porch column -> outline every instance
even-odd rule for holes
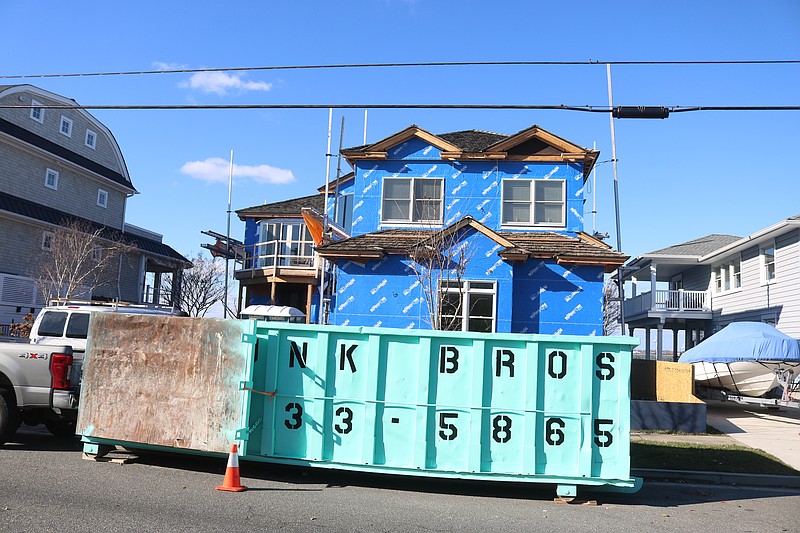
[[[656,356],[656,360],[662,360],[663,342],[663,322],[659,321],[657,328],[657,337]]]
[[[673,331],[673,361],[677,361],[678,357],[678,344],[679,330],[675,329],[671,331]]]
[[[271,305],[277,305],[275,300],[276,298],[276,284],[274,280],[274,278],[271,282],[270,289],[270,293]]]
[[[645,355],[647,360],[651,359],[650,358],[651,351],[650,340],[650,336],[651,332],[649,327],[645,327]]]
[[[637,286],[638,280],[636,276],[632,276],[631,279],[632,296],[630,297],[635,298],[637,295]]]
[[[238,289],[237,310],[237,318],[241,315],[242,307],[243,292],[244,290],[243,284],[240,281]]]
[[[306,315],[306,323],[309,324],[311,323],[312,295],[313,297],[314,287],[312,284],[308,284],[307,287]]]
[[[651,288],[650,288],[653,298],[653,303],[655,303],[655,295],[657,276],[657,264],[650,264],[650,280]]]

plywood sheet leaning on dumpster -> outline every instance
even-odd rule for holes
[[[82,385],[78,432],[88,437],[133,443],[227,453],[246,415],[239,383],[247,379],[254,345],[243,341],[243,335],[248,333],[253,323],[246,321],[102,313],[94,313],[91,322]]]

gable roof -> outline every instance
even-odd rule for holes
[[[722,234],[712,234],[709,235],[647,253],[645,256],[651,256],[655,255],[660,256],[695,256],[699,257],[710,253],[741,239],[741,237],[732,235]]]
[[[518,161],[584,162],[584,178],[588,176],[598,157],[599,151],[584,148],[547,131],[536,124],[512,135],[499,134],[478,130],[466,130],[436,135],[430,133],[415,124],[375,143],[341,150],[341,153],[351,162],[362,159],[387,159],[389,149],[412,138],[419,138],[439,149],[441,158],[447,160],[495,160]]]
[[[244,220],[247,218],[268,218],[301,217],[301,208],[311,208],[320,212],[324,211],[324,194],[316,194],[272,203],[240,209],[235,211],[240,220]]]
[[[4,212],[56,226],[71,220],[75,220],[87,223],[93,228],[102,230],[101,236],[111,239],[120,239],[135,246],[141,251],[173,260],[187,267],[191,266],[191,262],[171,247],[161,242],[143,237],[134,233],[129,233],[107,226],[48,207],[0,191],[0,213]]]
[[[613,250],[608,246],[581,234],[574,237],[553,232],[495,232],[470,217],[465,217],[454,224],[441,230],[421,230],[389,229],[357,236],[317,247],[320,256],[330,259],[347,259],[357,261],[365,261],[379,259],[387,255],[412,255],[429,241],[453,234],[469,226],[503,247],[497,254],[503,259],[514,262],[533,258],[554,260],[560,264],[604,266],[606,272],[611,272],[627,260],[628,256]]]

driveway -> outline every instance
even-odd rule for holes
[[[800,470],[800,409],[783,407],[777,410],[772,410],[762,406],[751,405],[729,402],[709,401],[707,411],[707,424],[713,427],[745,445],[762,450],[774,456],[795,469]]]

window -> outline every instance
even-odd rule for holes
[[[516,180],[508,179],[503,181],[502,192],[502,223],[510,225],[528,225],[564,226],[565,222],[565,180]]]
[[[769,283],[774,281],[776,276],[775,263],[775,248],[774,243],[766,247],[760,248],[761,270],[761,277],[762,283]]]
[[[382,222],[414,223],[418,222],[441,223],[442,214],[443,180],[438,178],[385,178],[383,185],[382,214]]]
[[[97,200],[97,205],[104,208],[107,208],[108,195],[107,191],[106,191],[102,189],[98,189]]]
[[[30,112],[30,118],[38,122],[43,123],[44,115],[44,109],[40,107],[33,107]],[[32,100],[31,102],[32,106],[41,105],[41,102],[35,101],[37,100]]]
[[[718,266],[713,269],[713,280],[714,290],[717,294],[736,290],[741,288],[741,262],[740,257],[736,259],[726,262]]]
[[[59,337],[63,336],[64,330],[68,316],[68,312],[56,311],[46,311],[43,316],[38,328],[38,336]]]
[[[496,283],[489,281],[464,281],[442,280],[440,287],[440,308],[441,330],[457,331],[495,332],[495,313]]]
[[[97,134],[93,131],[88,129],[86,130],[85,145],[93,149],[97,148],[96,147],[96,144]]]
[[[48,168],[46,171],[45,186],[54,190],[58,190],[58,183],[59,173],[56,171]]]
[[[55,236],[53,232],[43,232],[42,239],[42,249],[48,251],[52,250],[53,241]]]
[[[62,116],[60,126],[60,132],[68,137],[71,137],[72,129],[72,120],[66,117]]]
[[[69,338],[86,339],[88,335],[89,318],[90,314],[88,312],[82,313],[77,312],[75,313],[71,313],[68,322],[66,332],[66,337]]]
[[[99,263],[102,259],[102,248],[97,246],[96,246],[92,248],[90,257],[93,262]]]
[[[353,201],[354,195],[349,193],[347,194],[343,194],[338,197],[335,211],[335,220],[338,225],[349,233],[352,225],[353,205]]]

